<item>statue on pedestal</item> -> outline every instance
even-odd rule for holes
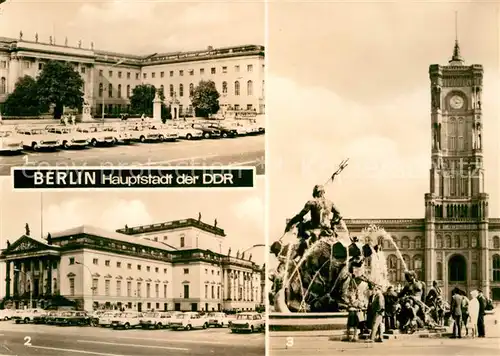
[[[22,40],[23,38],[23,33],[24,32],[20,31],[19,36],[19,40]]]
[[[82,42],[83,41],[79,40],[78,45],[79,48],[83,47],[82,46]]]
[[[65,45],[67,48],[68,44],[68,39],[66,36],[65,41]]]
[[[30,228],[28,223],[26,223],[25,226],[25,234],[26,236],[30,236]]]
[[[53,43],[53,37],[51,36],[49,36],[49,44],[52,45]]]
[[[35,36],[35,42],[37,42],[37,44],[39,40],[38,33],[36,33]]]
[[[94,44],[95,43],[91,42],[91,50],[95,49],[94,48]]]

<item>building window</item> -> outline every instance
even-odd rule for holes
[[[131,86],[129,85],[128,84],[126,88],[127,94],[126,93],[128,99],[129,97],[130,99],[131,91]]]
[[[159,284],[155,284],[155,297],[158,298],[159,298]]]
[[[208,269],[205,269],[205,274],[208,274]]]
[[[214,75],[216,74],[216,69],[217,68],[213,67],[211,69],[211,74]]]
[[[147,79],[147,73],[143,73],[143,79]]]
[[[192,97],[194,92],[194,85],[195,84],[191,83],[189,85],[189,93],[190,97]]]
[[[180,236],[180,246],[181,248],[185,247],[185,238],[184,236]]]
[[[0,61],[0,69],[6,69],[7,67],[7,61]]]
[[[6,78],[4,77],[3,76],[0,80],[0,94],[5,94],[6,92]]]
[[[494,255],[493,256],[492,264],[493,270],[493,281],[496,282],[500,282],[500,255],[496,254]]]
[[[137,270],[139,270],[140,271],[142,267],[141,265],[137,265]]]
[[[227,73],[227,66],[223,66],[222,69],[222,73]]]
[[[170,96],[171,97],[175,96],[174,95],[174,87],[171,83],[169,88]]]
[[[446,241],[446,248],[451,248],[452,244],[452,240],[450,235],[446,235],[445,237]]]
[[[165,267],[164,269],[164,274],[168,273],[167,272],[167,269]]]
[[[108,73],[110,78],[113,76],[113,72],[112,71],[108,71],[110,72]]]
[[[138,73],[137,72],[135,76],[137,81],[138,79],[139,81],[140,74]]]
[[[205,68],[200,68],[200,75],[204,75],[204,71],[205,73],[204,69]]]
[[[76,295],[75,294],[75,279],[73,278],[69,278],[70,294],[72,296]]]
[[[238,96],[240,95],[240,85],[239,81],[236,81],[235,84],[235,95]]]
[[[420,237],[416,237],[415,240],[415,248],[417,249],[421,249],[422,247],[422,238]]]
[[[131,289],[132,287],[131,282],[127,282],[127,297],[131,297]]]
[[[150,283],[147,283],[146,286],[146,297],[149,298],[151,297],[150,293],[151,293],[150,287],[151,287]]]
[[[183,97],[184,92],[183,85],[184,84],[180,84],[179,87],[179,96],[182,97]]]
[[[413,261],[413,268],[415,272],[417,275],[418,280],[423,280],[423,261],[422,256],[419,255],[415,255]]]
[[[215,299],[215,286],[212,285],[211,288],[211,298],[214,299]]]
[[[117,282],[116,289],[116,295],[119,297],[121,297],[121,281],[118,280]]]
[[[92,294],[94,295],[98,295],[98,279],[93,279],[92,282]]]
[[[474,280],[478,280],[478,271],[477,264],[476,262],[472,262],[471,265],[471,279]]]
[[[253,72],[253,66],[254,65],[251,64],[247,65],[247,72]]]
[[[167,286],[165,283],[163,289],[164,298],[167,298]]]
[[[436,237],[436,247],[439,248],[443,248],[443,240],[442,236],[438,234]]]
[[[189,285],[185,285],[183,286],[184,288],[184,299],[189,299]]]
[[[174,75],[174,71],[170,71],[169,73],[170,77],[173,77]]]
[[[159,268],[157,267],[155,267],[155,273],[159,273]]]
[[[122,88],[121,84],[118,85],[117,94],[118,98],[121,98],[121,94]]]
[[[103,83],[100,83],[99,86],[99,97],[102,97],[103,95]]]
[[[141,298],[139,297],[143,296],[141,294],[142,285],[141,282],[137,282],[137,297]]]
[[[454,248],[460,248],[460,237],[457,235],[456,234],[453,238],[454,244]]]
[[[235,72],[240,72],[240,66],[239,65],[235,65]]]
[[[113,89],[112,84],[109,84],[108,91],[108,95],[111,99],[113,97],[113,93],[112,91]]]
[[[105,266],[109,267],[110,265],[110,260],[105,260]]]
[[[403,238],[402,236],[401,244],[401,248],[404,249],[409,249],[409,238],[405,236]]]
[[[82,66],[81,69],[81,73],[84,74],[86,73],[86,67]]]
[[[205,285],[205,299],[208,299],[208,285]]]
[[[150,272],[150,266],[147,266],[146,268],[147,272]]]
[[[93,259],[93,264],[96,265],[98,265],[98,259],[96,258]]]
[[[164,71],[161,71],[160,73],[160,77],[163,78],[164,78],[164,73],[165,75]]]
[[[105,280],[105,295],[108,296],[110,295],[110,282],[112,281],[108,280]]]
[[[188,268],[184,268],[184,274],[189,274],[189,269]]]
[[[131,269],[132,268],[132,264],[130,263],[128,263],[127,266],[128,269]]]
[[[493,239],[493,248],[496,249],[500,249],[500,238],[498,236],[494,236]]]
[[[102,77],[103,75],[103,70],[99,70],[99,76]]]
[[[189,70],[189,75],[192,76],[194,75],[194,70],[192,69]]]
[[[127,72],[127,79],[130,79],[131,77],[131,73],[129,72]]]
[[[153,79],[154,79],[156,75],[155,72],[152,72],[151,75]]]
[[[222,84],[222,92],[223,94],[227,94],[227,83],[225,80]]]
[[[247,94],[248,96],[252,96],[253,94],[253,83],[250,79],[247,83]]]
[[[220,286],[218,286],[217,289],[217,299],[220,299]]]
[[[441,262],[437,262],[437,280],[443,280],[443,264]]]
[[[118,78],[122,78],[122,72],[120,71],[118,71]]]
[[[75,258],[74,257],[70,257],[69,260],[69,265],[71,265],[75,264]]]
[[[388,271],[389,281],[391,282],[395,282],[398,280],[397,278],[399,274],[397,270],[398,268],[398,261],[396,256],[394,255],[389,255],[387,260],[388,266]]]

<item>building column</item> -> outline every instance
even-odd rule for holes
[[[38,293],[39,295],[43,295],[44,293],[44,260],[42,257],[39,261],[39,280]]]
[[[6,284],[6,298],[9,298],[10,296],[10,288],[11,284],[10,269],[11,262],[10,261],[6,261],[6,276],[5,280]]]
[[[480,225],[480,252],[481,274],[481,288],[486,298],[490,298],[490,282],[491,276],[490,268],[491,262],[489,254],[489,249],[488,224],[484,223]]]
[[[26,289],[26,263],[28,263],[24,260],[20,263],[22,263],[21,268],[22,273],[21,274],[21,294],[25,294],[27,290]]]
[[[17,55],[13,53],[10,58],[8,66],[9,66],[7,87],[7,91],[9,94],[13,92],[18,79],[20,76],[20,60],[17,56]]]
[[[13,290],[13,294],[14,296],[18,296],[19,294],[19,272],[18,272],[14,270],[13,273],[14,281]],[[16,263],[17,262],[13,261],[13,266],[15,270],[16,267]]]
[[[34,276],[35,262],[32,258],[30,261],[30,290],[33,297],[35,293],[34,286]],[[31,305],[30,308],[32,307]]]
[[[47,293],[48,295],[52,295],[52,265],[53,263],[49,256],[49,258],[47,260],[48,267],[47,270],[47,286],[46,284]]]

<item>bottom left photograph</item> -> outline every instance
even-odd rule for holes
[[[136,191],[46,192],[13,191],[10,179],[2,181],[0,196],[0,355],[66,355],[85,354],[115,356],[169,355],[265,355],[265,331],[266,327],[265,286],[264,181],[252,189],[184,191]]]

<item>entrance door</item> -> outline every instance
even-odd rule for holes
[[[209,311],[208,307],[209,309],[208,303],[205,303],[205,311],[209,312],[207,311]]]
[[[33,295],[34,297],[38,297],[39,293],[39,279],[34,279],[34,286]]]
[[[458,288],[463,292],[467,293],[467,262],[464,256],[458,254],[451,257],[448,263],[448,279],[449,291],[450,296],[454,288]]]
[[[174,308],[175,311],[181,311],[181,304],[179,303],[175,303]]]
[[[191,311],[195,312],[198,311],[198,307],[197,303],[192,303],[191,306]]]
[[[142,312],[142,303],[137,303],[138,312]]]
[[[164,303],[164,311],[167,311],[168,309],[168,303]]]
[[[221,305],[219,302],[218,306],[218,310],[220,313],[221,309]]]

